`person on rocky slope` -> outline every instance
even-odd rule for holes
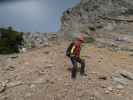
[[[83,35],[80,35],[80,36],[76,38],[76,40],[69,45],[66,52],[66,56],[68,56],[69,57],[71,61],[73,66],[71,74],[71,76],[74,80],[76,77],[78,64],[76,63],[80,63],[81,65],[80,74],[82,75],[86,75],[85,72],[85,60],[80,58],[80,54],[82,42],[83,44],[85,41],[85,39]]]

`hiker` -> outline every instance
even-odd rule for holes
[[[68,48],[67,47],[66,56],[68,56],[69,57],[71,61],[73,66],[71,76],[72,78],[76,78],[77,69],[78,65],[77,67],[78,64],[76,63],[80,63],[81,65],[80,74],[82,75],[86,75],[85,72],[85,63],[84,59],[81,59],[80,56],[81,44],[85,42],[85,40],[83,36],[78,36],[80,37],[76,38],[76,40],[70,44]]]

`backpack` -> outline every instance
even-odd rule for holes
[[[70,57],[71,56],[71,52],[72,48],[74,45],[74,43],[71,43],[67,49],[66,52],[66,56]]]

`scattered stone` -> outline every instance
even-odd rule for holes
[[[105,90],[105,94],[109,94],[110,92],[111,91]]]
[[[112,92],[113,90],[113,88],[112,87],[108,87],[107,89]]]
[[[105,58],[101,57],[99,58],[102,60]]]
[[[122,94],[121,93],[117,93],[118,96],[122,96]]]
[[[48,79],[47,78],[46,83],[54,84],[55,83],[54,80],[50,80]]]
[[[133,56],[133,54],[129,54],[129,56]]]
[[[121,75],[125,78],[129,80],[133,80],[133,73],[125,71],[126,70],[124,70],[120,72],[120,76]]]
[[[4,70],[9,71],[14,71],[15,69],[15,67],[13,66],[9,66]]]
[[[98,74],[98,72],[89,72],[89,74]]]
[[[128,40],[128,37],[122,36],[120,36],[116,38],[116,41],[124,42],[128,42],[129,38]]]
[[[123,86],[120,84],[119,84],[115,87],[118,89],[123,89],[125,87]]]
[[[48,41],[46,43],[45,41],[44,47],[50,47],[51,46]]]
[[[38,72],[39,77],[40,76],[45,74],[47,73],[43,70],[39,71]]]
[[[103,61],[100,60],[97,62],[101,63]]]
[[[129,51],[129,49],[127,48],[120,48],[121,51]]]
[[[99,76],[99,78],[97,79],[103,80],[107,80],[107,77],[105,76]]]
[[[0,100],[11,100],[9,97],[9,95],[2,95],[4,96],[0,96]]]
[[[27,49],[23,47],[24,48],[20,48],[19,51],[20,53],[24,53],[28,50]]]
[[[89,100],[95,100],[95,97],[93,96],[91,96]]]
[[[108,88],[103,84],[99,87],[104,88]]]
[[[9,58],[14,59],[15,59],[19,57],[18,55],[13,55]]]
[[[32,85],[31,83],[30,88],[32,88],[32,89],[36,87],[33,83]]]
[[[25,65],[29,65],[30,63],[29,62],[25,62]]]
[[[48,40],[57,40],[58,37],[56,33],[53,33],[48,35]]]
[[[98,43],[96,44],[98,48],[105,48],[106,46],[105,45],[101,43]]]
[[[128,50],[131,52],[133,52],[133,49]]]
[[[112,77],[112,78],[115,83],[118,84],[124,85],[128,85],[128,81],[125,79],[121,77],[115,76]]]
[[[133,80],[133,73],[123,70],[119,70],[121,71],[117,71],[112,77],[112,79],[115,84],[119,84],[123,86],[126,85],[127,86],[128,85],[130,80]]]
[[[4,82],[0,82],[0,93],[3,93],[6,89],[6,83]]]
[[[106,94],[108,94],[112,92],[113,92],[114,89],[111,87],[107,87],[105,91]]]
[[[54,65],[53,64],[49,64],[45,66],[45,69],[48,69],[54,67]]]
[[[49,51],[45,51],[44,54],[49,54],[50,52]]]
[[[13,87],[18,86],[23,84],[23,82],[19,81],[15,81],[17,82],[11,82],[7,84],[7,87]]]
[[[50,81],[50,84],[55,84],[55,82],[54,81]]]

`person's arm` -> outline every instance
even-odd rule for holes
[[[75,46],[73,46],[71,50],[71,54],[73,54],[75,49]]]

